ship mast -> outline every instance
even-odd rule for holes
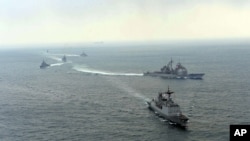
[[[171,74],[173,72],[173,68],[172,65],[173,61],[171,56],[171,62],[170,60],[171,64],[171,69],[170,67],[171,70]]]
[[[168,85],[168,91],[164,93],[168,94],[169,99],[171,95],[171,94],[175,93],[172,91],[171,92]]]

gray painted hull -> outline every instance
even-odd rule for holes
[[[202,73],[194,74],[190,74],[183,76],[178,75],[174,74],[169,74],[158,72],[147,72],[142,74],[145,76],[149,76],[158,77],[170,79],[202,79],[202,77],[206,74]]]
[[[182,127],[186,128],[187,126],[187,121],[185,121],[185,122],[180,119],[180,116],[169,116],[162,112],[161,109],[160,109],[156,106],[154,102],[150,101],[152,102],[147,102],[148,106],[148,108],[149,108],[155,112],[155,113],[169,121],[174,123]]]

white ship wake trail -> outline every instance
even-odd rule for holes
[[[61,58],[54,56],[47,56],[47,57],[57,61],[60,62],[62,62],[62,58]],[[56,63],[55,66],[62,65],[63,63]],[[68,60],[66,61],[68,62],[63,62],[66,63],[72,63],[72,61]]]
[[[49,56],[47,57],[57,61],[62,61],[62,59],[58,57],[54,56]]]
[[[75,65],[77,66],[73,66],[72,70],[73,69],[77,71],[84,72],[84,73],[97,74],[107,76],[143,76],[143,74],[141,73],[121,73],[109,72],[97,70],[89,68],[86,66],[79,66]],[[122,90],[126,92],[130,95],[137,98],[142,100],[146,102],[147,101],[150,99],[141,94],[137,92],[132,88],[127,85],[118,79],[114,77],[105,77],[109,83],[110,82],[117,87]]]
[[[135,97],[144,101],[144,102],[149,101],[150,101],[150,99],[146,97],[132,88],[127,85],[118,79],[114,77],[107,77],[106,76],[107,80],[120,89],[126,92],[131,96]]]
[[[57,56],[64,56],[65,55],[66,56],[75,57],[79,56],[77,57],[81,56],[77,54],[69,54],[65,53],[67,54],[50,54],[48,55]]]
[[[56,66],[60,66],[64,64],[65,63],[53,63],[55,64],[50,64],[50,66],[53,66],[51,67]]]
[[[89,68],[85,66],[86,67],[82,66],[74,66],[73,68],[74,70],[86,73],[95,74],[102,75],[117,76],[143,76],[143,74],[141,73],[122,73],[114,72],[102,71]]]

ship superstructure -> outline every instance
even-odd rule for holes
[[[174,70],[173,67],[173,61],[171,58],[171,61],[166,65],[161,68],[160,71],[148,72],[142,74],[145,76],[153,76],[165,78],[174,79],[202,79],[202,77],[206,74],[202,73],[196,73],[188,74],[188,70],[179,62],[176,66]]]
[[[51,66],[48,64],[47,64],[43,59],[43,61],[40,66],[40,70],[41,69]]]
[[[157,98],[152,99],[152,100],[147,102],[148,105],[150,109],[151,109],[161,116],[162,117],[163,117],[169,121],[178,125],[182,127],[187,127],[188,118],[184,115],[182,113],[178,104],[173,101],[171,95],[175,92],[170,91],[168,87],[168,91],[166,92],[161,92],[159,93]]]
[[[79,55],[82,57],[87,57],[87,54],[84,52],[81,52],[83,53]]]
[[[64,62],[67,62],[67,59],[65,55],[62,57],[62,61]]]

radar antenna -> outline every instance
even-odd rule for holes
[[[175,92],[171,91],[170,90],[168,85],[168,91],[164,93],[168,94],[168,97],[170,97],[172,93],[173,94]]]

